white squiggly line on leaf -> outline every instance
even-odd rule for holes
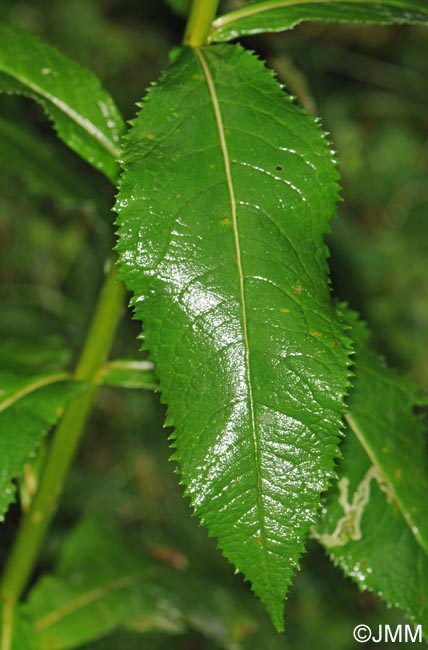
[[[352,501],[349,503],[349,479],[345,476],[338,481],[339,497],[338,501],[343,510],[344,514],[337,522],[335,529],[332,533],[318,533],[315,527],[311,531],[313,536],[328,548],[332,548],[344,545],[352,540],[356,541],[360,540],[362,536],[361,527],[361,522],[365,507],[369,501],[370,497],[370,485],[372,479],[376,480],[380,488],[387,496],[389,502],[392,496],[383,478],[378,469],[373,465],[369,469],[357,487],[352,497]]]

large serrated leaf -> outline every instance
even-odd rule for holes
[[[305,21],[326,21],[356,23],[401,24],[428,24],[428,5],[426,1],[414,0],[267,0],[259,2],[248,2],[246,6],[219,17],[213,23],[210,39],[215,42],[223,42],[247,35],[269,32],[278,32],[288,30]]]
[[[185,50],[157,86],[151,90],[127,140],[124,171],[117,205],[122,278],[135,296],[136,316],[144,321],[145,343],[155,361],[163,395],[169,407],[168,423],[174,423],[175,456],[193,507],[230,561],[251,581],[279,630],[283,627],[283,600],[304,547],[304,539],[316,515],[320,492],[329,484],[337,445],[344,393],[347,385],[348,341],[330,301],[323,236],[335,211],[337,174],[327,144],[312,118],[294,105],[258,59],[238,46],[216,46],[195,51]]]
[[[32,35],[6,25],[0,25],[0,91],[20,94],[30,97],[40,103],[53,123],[58,134],[67,145],[92,165],[101,171],[110,179],[115,179],[118,171],[117,160],[120,154],[119,139],[124,130],[123,120],[112,98],[101,86],[97,77],[61,52]]]
[[[155,630],[170,634],[180,634],[191,627],[227,650],[238,650],[238,640],[253,629],[248,612],[231,594],[211,580],[198,577],[189,569],[176,570],[141,554],[140,548],[137,553],[134,544],[129,542],[109,523],[86,519],[79,524],[66,540],[55,575],[42,577],[30,594],[26,612],[31,620],[36,650],[63,650],[80,647],[84,643],[104,636],[119,628],[128,628],[143,633]]]
[[[428,615],[428,518],[427,511],[428,477],[426,457],[426,444],[420,419],[412,412],[418,401],[417,391],[411,382],[384,366],[379,358],[368,346],[368,335],[363,323],[357,321],[353,313],[348,313],[347,320],[352,326],[352,333],[356,343],[355,374],[354,385],[349,398],[349,410],[346,417],[349,429],[342,448],[343,456],[339,466],[339,483],[327,496],[324,514],[315,534],[337,564],[363,588],[373,591],[391,604],[399,607],[418,623],[425,621]],[[391,570],[392,557],[398,558]]]

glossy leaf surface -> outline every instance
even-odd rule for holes
[[[344,392],[347,384],[348,342],[330,301],[323,236],[334,213],[337,195],[336,172],[325,138],[311,117],[294,105],[258,59],[237,46],[215,46],[199,51],[184,51],[146,100],[127,141],[124,172],[118,201],[119,245],[122,277],[133,294],[136,316],[144,322],[145,345],[155,362],[163,397],[169,408],[168,423],[174,426],[175,457],[194,508],[226,556],[244,574],[263,601],[278,629],[282,628],[283,599],[304,547],[304,540],[317,511],[320,491],[328,485],[336,452]]]
[[[197,630],[207,638],[215,640],[219,646],[232,650],[237,647],[237,641],[248,626],[248,618],[241,606],[226,591],[207,580],[199,578],[189,570],[177,571],[143,555],[140,548],[137,552],[132,543],[128,543],[111,525],[101,524],[92,520],[85,520],[70,535],[63,549],[61,559],[55,575],[43,577],[30,594],[27,613],[31,617],[37,650],[56,650],[79,647],[83,644],[106,635],[118,628],[127,628],[141,633],[157,630],[170,634],[181,634],[189,627]]]
[[[342,447],[343,459],[340,463],[338,484],[327,496],[326,509],[316,534],[335,562],[364,589],[372,590],[391,604],[399,607],[418,623],[425,621],[428,614],[428,561],[427,512],[428,476],[426,456],[426,444],[420,419],[412,412],[418,401],[416,388],[407,380],[385,367],[379,358],[368,346],[366,327],[351,314],[352,330],[356,343],[354,388],[350,392],[347,436]],[[398,559],[391,571],[391,561],[394,557]]]
[[[72,149],[93,166],[101,171],[111,180],[117,176],[117,160],[120,154],[119,139],[124,130],[123,120],[111,97],[101,86],[96,76],[51,46],[34,36],[5,25],[0,25],[0,91],[20,94],[30,97],[40,103],[53,123],[60,138]]]
[[[428,3],[417,0],[388,0],[384,1],[338,0],[267,0],[260,2],[248,2],[246,6],[218,18],[213,24],[211,36],[211,41],[222,42],[248,35],[266,32],[278,32],[288,30],[305,21],[321,21],[359,23],[398,24],[428,24]]]

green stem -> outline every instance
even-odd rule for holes
[[[183,44],[187,46],[196,47],[206,44],[211,28],[213,22],[217,12],[219,0],[193,0],[191,11],[187,23],[183,40]]]
[[[73,460],[94,402],[97,390],[97,373],[109,355],[115,332],[123,310],[124,296],[124,289],[116,280],[116,269],[112,266],[101,291],[99,299],[75,373],[75,379],[84,384],[83,388],[69,403],[65,410],[64,415],[55,432],[52,444],[47,456],[39,487],[28,512],[24,517],[13,548],[7,562],[0,585],[0,594],[6,604],[11,605],[19,600],[30,578],[50,524],[56,510],[69,468]]]

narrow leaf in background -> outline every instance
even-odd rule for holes
[[[32,98],[41,104],[52,121],[59,136],[68,146],[93,166],[104,173],[111,181],[117,177],[117,160],[120,154],[119,140],[124,130],[124,122],[112,98],[102,87],[97,77],[50,45],[46,44],[38,38],[7,25],[0,25],[0,91],[21,94]]]
[[[151,90],[126,143],[125,164],[117,206],[122,277],[133,294],[136,316],[144,322],[145,345],[155,361],[164,400],[168,403],[168,423],[174,425],[175,457],[194,508],[228,559],[244,574],[263,601],[278,629],[283,629],[283,600],[304,548],[304,539],[316,518],[320,492],[328,486],[336,456],[344,394],[347,388],[349,343],[330,300],[324,238],[334,213],[337,196],[337,173],[326,141],[313,119],[293,104],[257,58],[237,46],[217,46],[195,51],[185,49],[158,85]]]
[[[248,2],[247,6],[219,17],[214,21],[210,39],[215,42],[223,42],[244,36],[267,32],[278,32],[288,30],[305,21],[321,21],[357,23],[396,24],[428,24],[428,4],[423,0],[389,0],[375,2],[371,1],[351,0],[344,1],[338,0],[268,0],[264,2]]]
[[[428,527],[427,508],[428,480],[426,446],[421,419],[413,413],[419,399],[416,387],[408,380],[386,367],[368,345],[368,333],[364,323],[358,321],[354,313],[348,311],[346,318],[351,326],[356,346],[354,385],[350,393],[347,416],[347,435],[342,447],[343,458],[339,467],[339,482],[328,494],[321,523],[316,528],[315,535],[324,546],[332,558],[361,588],[371,590],[391,604],[399,607],[418,624],[425,623],[428,615]]]
[[[38,331],[36,322],[37,316],[35,311],[30,309],[19,309],[15,310],[8,305],[2,305],[2,317],[0,325],[0,362],[1,372],[12,375],[15,379],[27,381],[29,377],[39,374],[54,374],[62,372],[70,361],[71,351],[66,347],[63,339],[59,336],[48,332]],[[24,321],[20,331],[17,318]],[[7,391],[11,388],[7,385],[1,388]],[[5,393],[0,393],[0,399],[3,400]],[[44,323],[48,323],[48,318],[44,316]]]

